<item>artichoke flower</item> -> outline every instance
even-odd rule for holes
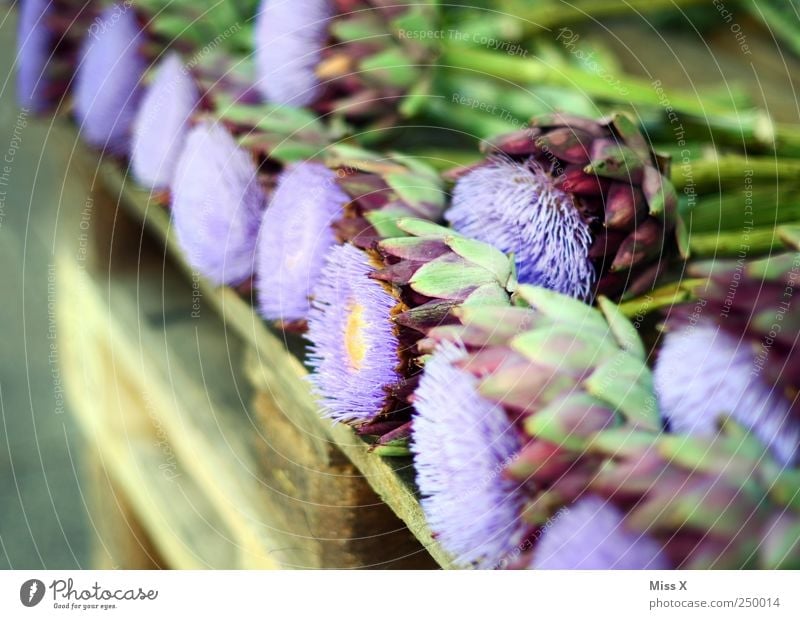
[[[133,135],[131,153],[131,168],[137,182],[151,189],[160,190],[169,188],[173,181],[178,160],[184,145],[191,118],[198,106],[200,95],[194,81],[184,68],[177,53],[170,53],[160,62],[155,76],[144,95],[133,125]]]
[[[620,114],[595,121],[586,118],[557,114],[535,119],[532,127],[496,138],[488,143],[489,157],[480,164],[456,172],[457,179],[451,208],[444,216],[459,233],[490,243],[515,256],[520,282],[542,286],[586,301],[599,294],[611,297],[645,292],[666,265],[672,248],[678,196],[669,180],[669,161],[651,151],[646,140],[627,116]]]
[[[588,443],[587,450],[606,459],[589,485],[589,491],[610,501],[625,512],[625,524],[630,530],[653,537],[662,545],[673,567],[689,569],[768,569],[800,567],[800,505],[797,490],[800,479],[800,470],[786,467],[769,456],[761,442],[730,419],[722,419],[716,437],[640,433],[626,428],[600,432]]]
[[[311,299],[320,279],[327,250],[335,245],[349,241],[362,248],[371,248],[382,238],[402,233],[394,222],[401,217],[422,217],[435,221],[440,218],[446,202],[446,195],[436,172],[416,160],[400,156],[382,156],[339,144],[330,148],[325,163],[303,162],[288,166],[279,177],[275,191],[262,221],[259,239],[257,278],[260,312],[266,319],[279,321],[285,326],[297,325],[301,329],[310,309]]]
[[[611,503],[593,495],[586,495],[570,506],[564,508],[554,517],[550,526],[544,529],[537,543],[530,568],[538,569],[669,569],[670,565],[663,549],[658,542],[649,536],[633,531],[624,523],[624,513]]]
[[[717,431],[718,417],[728,415],[748,429],[772,450],[773,456],[785,464],[797,464],[800,441],[800,410],[797,404],[797,394],[800,387],[800,356],[797,352],[796,340],[800,324],[800,314],[795,307],[795,291],[800,275],[800,254],[784,254],[747,263],[743,261],[695,264],[690,269],[690,274],[709,278],[695,289],[698,301],[672,309],[667,320],[667,333],[660,349],[655,369],[656,386],[663,412],[673,431],[712,437]]]
[[[515,285],[513,262],[491,246],[462,237],[451,230],[423,220],[401,218],[393,223],[406,236],[381,240],[375,249],[361,249],[352,244],[335,245],[329,250],[314,295],[306,336],[310,343],[307,360],[312,369],[311,380],[326,417],[356,425],[362,434],[381,437],[379,444],[391,443],[404,453],[402,442],[408,436],[410,416],[408,400],[419,379],[418,342],[432,325],[454,321],[453,309],[457,307],[508,305]]]
[[[172,199],[172,214],[177,240],[192,267],[216,285],[247,285],[254,271],[258,233],[267,200],[258,168],[250,152],[241,148],[222,125],[203,122],[191,129],[186,137],[184,146],[178,161],[171,189]]]
[[[432,354],[413,399],[417,414],[413,421],[413,448],[423,506],[435,533],[460,562],[481,567],[512,565],[530,548],[559,508],[579,498],[602,462],[596,455],[579,451],[587,440],[600,430],[624,426],[644,432],[659,433],[661,425],[643,347],[633,326],[620,314],[615,305],[602,298],[599,310],[572,298],[538,287],[520,285],[514,296],[517,303],[528,307],[465,305],[456,310],[460,322],[431,329],[418,348]],[[484,446],[474,453],[477,470],[464,455],[476,444],[475,432]],[[443,351],[454,375],[462,377],[457,380],[440,369]],[[456,489],[463,486],[475,489],[459,498]],[[446,352],[454,345],[463,351],[458,357]],[[492,418],[490,430],[482,427]],[[495,474],[486,476],[487,465]],[[482,549],[479,556],[471,549]],[[464,522],[475,523],[471,529]]]
[[[399,101],[409,89],[420,81],[423,60],[430,55],[420,42],[403,38],[404,29],[435,30],[438,17],[435,4],[427,1],[406,6],[367,2],[363,0],[262,0],[254,32],[256,65],[258,75],[257,86],[267,101],[279,104],[311,106],[320,113],[340,112],[351,118],[385,118],[396,110]]]
[[[72,0],[28,0],[21,3],[17,39],[17,97],[20,105],[38,113],[44,113],[56,107],[61,101],[69,89],[78,60],[78,51],[80,42],[96,15],[96,3]]]
[[[144,48],[147,41],[147,35],[134,10],[118,5],[112,5],[103,10],[98,19],[97,32],[86,37],[83,44],[80,64],[76,73],[74,89],[74,111],[82,137],[91,145],[115,155],[127,155],[130,147],[132,125],[141,97],[140,82],[148,64]]]

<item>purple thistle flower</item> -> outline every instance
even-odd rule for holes
[[[131,163],[133,174],[138,182],[152,189],[165,189],[171,185],[189,126],[189,120],[199,100],[199,93],[192,79],[184,69],[179,56],[171,52],[160,64],[153,82],[146,91],[134,122],[131,155]]]
[[[27,0],[21,3],[18,27],[17,52],[17,95],[20,106],[32,109],[36,113],[41,113],[49,107],[50,103],[47,91],[50,84],[47,75],[48,65],[53,51],[54,35],[47,25],[47,21],[54,8],[53,0]]]
[[[259,242],[257,273],[260,311],[267,320],[295,321],[305,319],[309,311],[311,294],[315,289],[323,268],[326,252],[336,241],[331,223],[342,215],[342,209],[349,199],[336,182],[337,174],[319,163],[300,163],[289,168],[282,173],[262,223]]]
[[[192,267],[216,284],[238,285],[252,276],[260,222],[266,205],[266,198],[257,180],[257,169],[248,152],[239,148],[231,135],[220,125],[203,123],[195,127],[188,133],[183,151],[179,159],[172,189],[172,208],[177,238]]]
[[[589,259],[589,249],[592,244],[592,237],[588,225],[583,221],[570,196],[553,185],[553,178],[531,159],[525,164],[494,156],[488,163],[473,170],[461,178],[455,186],[452,207],[445,213],[445,217],[457,231],[464,235],[493,245],[504,252],[514,254],[520,283],[537,285],[581,299],[588,299],[591,295],[595,280],[595,271]]]
[[[759,375],[753,349],[747,341],[740,341],[711,322],[702,322],[670,333],[665,337],[654,370],[654,381],[662,412],[674,432],[708,436],[716,434],[720,415],[728,415],[753,432],[783,464],[796,463],[800,442],[800,425],[791,418],[792,402],[777,388],[770,387]]]
[[[520,517],[524,504],[524,494],[517,483],[504,477],[503,471],[522,446],[515,429],[502,409],[481,397],[477,391],[475,378],[453,365],[465,354],[453,344],[445,343],[440,345],[428,362],[414,397],[413,441],[412,448],[422,503],[427,519],[439,542],[463,564],[473,564],[479,568],[490,568],[502,563],[515,549],[524,536],[526,528]]]
[[[316,74],[316,68],[321,59],[328,35],[328,23],[334,11],[330,0],[262,0],[255,28],[255,53],[258,76],[257,86],[265,98],[270,102],[303,106],[313,103],[323,88]]]
[[[328,417],[340,422],[367,421],[376,416],[385,405],[387,398],[386,389],[401,381],[397,368],[400,362],[398,354],[400,345],[390,318],[390,313],[397,302],[381,283],[368,277],[374,270],[367,253],[349,245],[333,245],[328,251],[311,310],[308,315],[308,330],[306,337],[310,341],[308,362],[313,369],[311,380]]]
[[[623,514],[614,506],[595,496],[588,496],[580,499],[571,506],[560,511],[549,521],[534,549],[533,568],[561,570],[570,569],[619,569],[626,570],[643,569],[654,570],[671,568],[667,558],[659,544],[650,537],[628,530],[623,522]]]
[[[128,6],[111,5],[101,13],[96,31],[91,30],[85,41],[76,78],[74,101],[75,112],[83,138],[91,145],[119,155],[127,154],[130,144],[130,131],[140,98],[139,84],[146,67],[146,61],[141,50],[144,38],[134,11]]]

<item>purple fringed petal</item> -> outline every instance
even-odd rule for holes
[[[654,570],[671,568],[667,558],[659,544],[650,537],[628,530],[623,521],[623,516],[616,507],[594,496],[587,496],[557,513],[544,530],[534,549],[533,569],[563,570],[569,569],[602,570],[615,569],[628,570],[643,569]]]
[[[153,81],[145,93],[134,123],[131,156],[132,171],[138,182],[152,189],[166,189],[171,185],[179,157],[183,148],[190,118],[199,100],[199,93],[191,77],[184,68],[180,58],[176,53],[170,53],[161,63]]]
[[[800,425],[790,417],[791,403],[777,388],[770,388],[760,376],[752,348],[747,341],[740,342],[714,324],[703,322],[668,334],[664,339],[654,370],[654,381],[662,412],[674,432],[710,436],[717,432],[719,415],[727,414],[747,428],[770,448],[774,456],[786,465],[796,462],[800,443]]]
[[[41,113],[49,107],[47,91],[49,84],[47,69],[54,43],[52,31],[46,26],[46,19],[54,7],[51,0],[26,0],[21,3],[18,27],[17,52],[17,96],[20,106],[29,108],[35,113]]]
[[[328,250],[323,270],[314,294],[314,302],[308,316],[308,331],[306,336],[310,342],[308,362],[313,369],[311,380],[328,417],[341,422],[369,421],[385,406],[387,398],[386,387],[395,385],[400,379],[397,371],[399,343],[389,314],[397,302],[383,285],[368,276],[374,270],[366,253],[351,245],[335,245]]]
[[[92,29],[85,41],[75,82],[74,101],[75,114],[80,126],[81,135],[89,144],[115,154],[126,154],[130,146],[130,129],[137,110],[140,94],[139,84],[146,67],[146,61],[141,50],[144,38],[133,9],[129,6],[113,5],[104,10],[99,18],[98,27]]]
[[[330,0],[262,0],[255,28],[255,53],[258,76],[257,86],[264,97],[271,102],[298,106],[309,105],[315,101],[322,88],[316,74],[316,68],[321,59],[322,51],[328,38],[328,23],[333,13]]]
[[[588,299],[591,295],[595,279],[594,269],[588,257],[592,239],[588,225],[583,221],[570,196],[554,186],[552,178],[536,163],[521,164],[502,158],[495,158],[460,178],[454,189],[453,206],[445,213],[445,217],[457,231],[464,235],[493,245],[504,252],[514,254],[520,283],[537,285],[581,299]]]
[[[330,224],[342,214],[342,209],[349,199],[336,182],[336,173],[317,163],[300,163],[283,172],[262,222],[259,243],[257,272],[260,310],[263,316],[269,320],[291,321],[305,319],[310,307],[310,297],[318,282],[327,250],[337,241]]]
[[[516,431],[501,408],[482,398],[477,392],[475,378],[452,365],[465,354],[453,344],[442,344],[427,363],[419,386],[415,393],[412,448],[422,502],[427,519],[439,542],[463,564],[473,564],[479,568],[490,568],[500,564],[515,550],[526,530],[520,518],[524,502],[524,495],[517,483],[503,477],[503,471],[521,447]]]
[[[257,169],[249,154],[238,147],[232,136],[219,124],[201,124],[192,129],[187,136],[185,145],[179,160],[172,189],[172,210],[177,238],[192,267],[216,284],[236,285],[248,279],[253,271],[259,226],[266,204],[266,198],[257,180]]]

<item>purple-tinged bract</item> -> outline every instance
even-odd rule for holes
[[[99,27],[91,29],[85,41],[76,78],[74,101],[75,114],[80,126],[81,135],[89,144],[115,154],[126,154],[130,146],[130,131],[140,98],[140,81],[146,67],[146,61],[141,49],[145,37],[141,30],[135,13],[130,6],[113,5],[104,10],[99,18]]]
[[[413,420],[413,451],[418,484],[426,517],[439,542],[463,564],[485,569],[500,566],[511,555],[524,536],[525,530],[521,515],[524,504],[524,493],[518,483],[504,477],[503,471],[520,449],[521,443],[516,431],[501,407],[488,401],[479,395],[475,378],[454,365],[464,354],[456,345],[445,342],[439,346],[425,366],[424,374],[414,395],[414,405],[417,412]]]
[[[327,251],[336,241],[331,224],[342,215],[342,209],[349,199],[339,187],[336,173],[319,163],[299,163],[285,170],[280,177],[269,207],[264,216],[259,237],[258,263],[256,269],[259,294],[259,307],[262,315],[269,320],[293,321],[305,319],[310,308],[310,298],[317,285]]]
[[[177,54],[171,53],[161,62],[154,79],[146,91],[134,122],[131,155],[131,165],[134,176],[138,182],[152,189],[166,189],[171,185],[179,157],[183,148],[191,116],[199,100],[199,94],[196,86]]]
[[[247,280],[253,273],[259,225],[266,205],[266,198],[257,178],[257,169],[249,154],[238,146],[230,134],[221,125],[204,123],[193,128],[189,133],[178,164],[172,189],[172,208],[177,238],[192,267],[216,284],[237,285]]]
[[[752,347],[748,339],[739,340],[706,320],[694,325],[687,325],[665,336],[654,371],[655,384],[662,412],[668,421],[673,432],[706,436],[712,436],[718,431],[720,415],[728,415],[750,430],[766,445],[770,447],[774,456],[785,464],[795,463],[800,442],[800,427],[790,414],[792,403],[777,387],[770,387],[760,375]]]
[[[27,0],[21,3],[18,27],[17,52],[17,94],[20,105],[31,109],[37,113],[44,111],[49,105],[47,90],[49,83],[46,73],[53,49],[53,35],[46,22],[54,6],[51,0]]]
[[[591,296],[595,279],[594,269],[589,259],[589,249],[592,244],[592,236],[588,227],[573,204],[571,197],[553,185],[553,179],[534,161],[519,163],[497,157],[462,177],[457,183],[454,191],[452,208],[444,214],[455,230],[466,236],[491,244],[506,253],[514,253],[520,283],[537,285],[581,299],[586,299]]]
[[[614,506],[595,496],[587,496],[555,514],[551,522],[544,530],[534,549],[533,568],[562,570],[571,569],[599,570],[618,569],[626,570],[645,569],[651,570],[670,569],[669,563],[659,544],[648,536],[628,530],[625,525],[622,513]]]
[[[316,100],[322,88],[316,73],[316,68],[321,59],[328,35],[328,24],[333,12],[330,0],[262,0],[261,7],[255,27],[255,51],[258,80],[257,87],[269,102],[299,106],[308,105]]]
[[[396,301],[381,283],[369,277],[374,270],[368,254],[349,244],[332,246],[327,253],[324,267],[315,292],[313,305],[308,315],[308,331],[306,336],[310,342],[308,361],[314,370],[311,377],[315,390],[323,406],[325,415],[337,421],[350,422],[368,421],[377,415],[386,404],[388,389],[402,380],[397,369],[400,363],[399,344],[390,315]]]

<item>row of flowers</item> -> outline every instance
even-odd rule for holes
[[[483,158],[441,174],[424,159],[387,151],[373,152],[318,116],[339,112],[356,125],[394,116],[403,93],[419,75],[403,75],[391,49],[363,44],[363,33],[386,28],[376,16],[413,21],[403,8],[359,12],[355,3],[263,1],[254,30],[258,80],[250,77],[240,56],[215,54],[189,69],[177,50],[164,54],[143,10],[125,4],[96,11],[91,3],[32,0],[21,5],[19,89],[23,104],[42,112],[61,104],[69,91],[75,119],[86,142],[129,164],[134,179],[170,210],[178,242],[192,267],[215,284],[255,290],[259,314],[280,328],[301,332],[309,342],[307,362],[323,414],[368,438],[377,458],[412,454],[423,507],[438,541],[462,564],[485,568],[583,568],[800,567],[800,422],[795,404],[800,368],[794,345],[800,319],[793,300],[800,263],[794,229],[784,228],[787,252],[748,262],[688,263],[668,157],[657,154],[631,118],[621,112],[594,119],[563,112],[541,116],[523,128],[484,141]],[[631,323],[624,308],[669,307],[665,336],[658,337],[652,314]],[[383,57],[385,82],[364,83],[353,64]],[[652,304],[654,286],[681,292]]]

